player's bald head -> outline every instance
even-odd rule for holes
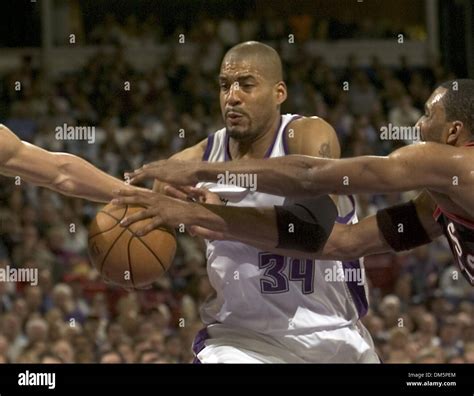
[[[262,74],[262,77],[273,82],[277,82],[282,81],[283,77],[282,66],[281,60],[277,52],[271,47],[258,41],[248,41],[237,45],[228,50],[223,59],[221,66],[221,70],[225,69],[230,64],[238,64],[247,63],[257,70]]]

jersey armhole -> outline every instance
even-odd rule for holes
[[[204,161],[208,161],[209,157],[213,147],[214,139],[214,135],[216,134],[212,133],[209,137],[208,136],[206,148],[203,154],[202,159]]]

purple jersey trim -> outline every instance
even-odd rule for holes
[[[278,132],[280,129],[282,122],[283,118],[284,117],[280,116],[280,120],[277,128],[274,134],[274,137],[272,143],[266,153],[264,157],[264,158],[268,158],[271,154],[272,152],[278,136]]]
[[[368,311],[368,303],[365,290],[364,285],[356,280],[347,281],[346,279],[346,283],[350,292],[360,318],[364,317]],[[344,269],[352,269],[361,270],[360,259],[350,261],[343,261],[342,264]]]
[[[201,362],[197,357],[198,353],[203,350],[205,346],[205,342],[209,337],[206,326],[198,332],[193,342],[192,349],[195,357],[193,361],[194,364],[201,364]]]
[[[214,138],[215,134],[213,133],[208,137],[207,142],[206,148],[202,158],[203,161],[208,161],[213,145],[214,141]]]
[[[353,208],[350,212],[350,213],[343,217],[338,216],[335,222],[342,223],[346,224],[345,223],[349,222],[354,215],[355,213],[355,208],[356,206],[354,197],[352,195],[348,195],[348,197],[352,204]]]

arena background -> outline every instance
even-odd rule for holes
[[[380,140],[380,128],[385,125],[412,126],[423,111],[423,103],[439,82],[458,77],[474,77],[474,8],[471,1],[403,0],[392,2],[370,0],[254,1],[92,1],[27,0],[4,3],[0,15],[0,120],[23,139],[50,150],[76,153],[115,177],[144,163],[163,158],[194,144],[222,126],[218,100],[217,74],[223,53],[234,44],[248,40],[264,41],[277,49],[283,58],[289,95],[282,112],[317,115],[329,121],[337,131],[345,157],[370,154],[383,155],[408,142]],[[197,308],[212,290],[206,276],[203,243],[186,235],[179,236],[179,251],[171,270],[148,291],[129,292],[106,285],[91,267],[87,255],[87,227],[100,206],[33,187],[15,179],[0,178],[0,265],[40,269],[38,286],[0,281],[0,362],[190,362],[192,337],[202,327]],[[371,294],[370,311],[364,322],[373,336],[382,359],[388,363],[474,363],[474,293],[463,277],[453,277],[456,267],[446,242],[440,241],[405,254],[372,256],[365,259]],[[394,194],[382,196],[358,196],[359,218],[374,213],[377,209],[408,198],[413,194]],[[95,127],[95,143],[55,139],[54,127],[64,124]],[[345,81],[350,83],[350,90],[343,89]]]

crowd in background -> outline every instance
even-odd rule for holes
[[[39,269],[38,285],[0,282],[0,362],[192,362],[191,342],[200,327],[199,306],[213,291],[207,277],[203,242],[184,234],[179,235],[179,249],[171,270],[149,290],[130,292],[105,284],[89,263],[87,255],[87,228],[99,205],[61,196],[14,179],[1,178],[0,185],[0,266]],[[25,57],[20,67],[0,76],[0,119],[22,138],[46,149],[77,154],[115,177],[152,160],[165,158],[200,141],[223,125],[219,107],[217,78],[219,61],[228,46],[240,41],[257,37],[273,38],[305,24],[289,22],[266,23],[250,20],[241,22],[202,20],[188,33],[204,42],[194,64],[181,64],[172,56],[145,72],[133,69],[119,45],[113,53],[99,51],[88,59],[84,67],[48,81],[32,59]],[[370,310],[364,321],[374,338],[379,354],[385,362],[449,363],[474,362],[474,292],[462,277],[455,277],[456,266],[446,243],[439,241],[406,254],[373,256],[365,259],[371,293]],[[330,68],[322,57],[292,56],[283,59],[289,95],[282,112],[321,116],[333,125],[339,137],[344,157],[372,154],[383,155],[409,142],[380,140],[380,128],[385,125],[412,126],[423,112],[424,102],[438,83],[455,77],[437,63],[424,68],[412,68],[403,57],[396,68],[386,67],[375,57],[368,67],[359,67],[356,56],[348,57],[345,68]],[[95,43],[143,46],[143,41],[164,39],[151,23],[139,23],[131,17],[121,26],[111,15],[91,32],[88,40]],[[405,193],[383,196],[357,196],[360,218],[375,213],[376,209],[410,198]],[[95,127],[95,143],[55,139],[55,127],[63,124]],[[332,39],[331,31],[346,33],[346,29],[316,28],[317,22],[305,34]],[[368,34],[377,27],[354,27],[347,35]],[[16,80],[22,82],[21,90],[14,90]],[[131,81],[130,90],[124,89],[124,81]],[[383,38],[390,30],[380,30]]]
[[[144,47],[161,43],[183,34],[194,42],[207,43],[214,40],[219,40],[225,45],[231,45],[237,42],[252,40],[256,37],[262,37],[268,40],[277,40],[292,34],[297,42],[303,42],[309,40],[322,40],[326,41],[359,39],[357,40],[392,39],[402,33],[407,39],[416,40],[422,40],[426,39],[426,33],[422,26],[415,25],[411,26],[397,24],[392,18],[374,18],[366,17],[355,21],[349,10],[342,10],[338,18],[324,18],[308,13],[296,13],[285,19],[278,16],[271,8],[267,8],[263,14],[258,14],[254,11],[249,11],[244,18],[235,18],[232,14],[225,17],[220,15],[215,17],[200,13],[192,20],[182,24],[168,24],[153,14],[149,14],[146,18],[140,18],[133,14],[123,18],[119,18],[113,14],[107,14],[102,22],[85,33],[85,42],[92,44],[108,44],[123,45],[129,47]]]

